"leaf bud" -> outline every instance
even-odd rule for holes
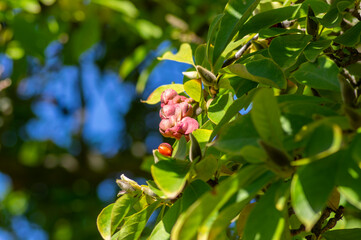
[[[132,193],[137,192],[142,189],[141,188],[138,184],[138,183],[133,180],[128,178],[123,174],[122,174],[120,179],[117,179],[116,182],[119,187],[124,191],[128,193]]]
[[[191,71],[187,72],[182,72],[182,74],[186,77],[190,79],[199,79],[200,77],[197,71]]]
[[[204,68],[201,66],[197,65],[196,68],[199,74],[203,84],[205,85],[203,86],[215,86],[217,83],[217,79],[215,75],[210,71],[205,68]]]
[[[306,29],[308,34],[313,36],[315,39],[318,34],[319,25],[317,21],[314,13],[311,7],[309,6],[308,6],[307,23],[307,29]]]

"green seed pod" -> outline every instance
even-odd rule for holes
[[[319,25],[317,21],[314,13],[311,7],[309,6],[308,6],[307,23],[307,33],[315,38],[318,34]]]
[[[215,86],[217,83],[217,79],[215,75],[210,71],[206,69],[201,66],[197,65],[196,68],[198,72],[203,84],[206,86]]]

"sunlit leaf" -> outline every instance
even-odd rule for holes
[[[259,134],[255,128],[250,115],[244,115],[246,116],[239,117],[234,121],[227,125],[223,127],[219,133],[219,135],[214,144],[215,147],[219,150],[237,154],[244,146],[249,145],[258,146],[257,142],[259,138]]]
[[[248,203],[253,199],[259,190],[265,186],[274,178],[274,174],[267,172],[251,184],[246,186],[239,191],[237,193],[234,199],[234,202],[229,203],[218,215],[214,221],[210,221],[212,222],[209,229],[208,228],[209,234],[208,234],[210,240],[218,240],[221,235],[231,222],[240,212],[246,205]],[[204,231],[205,227],[202,227],[203,232]]]
[[[166,213],[163,218],[155,227],[150,235],[149,240],[169,240],[172,228],[180,214],[188,209],[188,207],[200,197],[204,193],[210,190],[210,186],[204,182],[199,180],[196,180],[189,185],[185,190],[181,198],[176,201],[173,205]]]
[[[119,12],[129,17],[133,17],[132,18],[136,17],[139,13],[138,9],[135,6],[131,1],[125,0],[91,0],[91,2],[104,6]]]
[[[208,221],[208,219],[214,215],[237,191],[250,184],[257,178],[261,176],[265,173],[264,167],[251,165],[244,168],[237,173],[225,180],[215,187],[215,189],[202,195],[197,201],[192,204],[192,206],[179,217],[171,233],[171,239],[175,240],[186,239],[191,239],[196,236],[199,227]],[[249,196],[246,194],[242,196]]]
[[[339,91],[340,87],[339,82],[337,77],[339,70],[337,66],[333,61],[325,57],[321,57],[314,63],[307,62],[301,65],[299,69],[292,74],[296,81],[307,86],[318,89],[322,89],[335,91]]]
[[[252,120],[254,125],[262,139],[270,143],[272,143],[276,146],[282,146],[283,136],[283,132],[280,121],[280,111],[278,107],[276,97],[275,97],[272,89],[263,88],[255,96],[253,100],[253,107],[251,113]]]
[[[155,182],[157,185],[163,192],[167,197],[172,199],[178,196],[178,195],[183,189],[187,179],[187,175],[189,168],[189,162],[184,161],[180,160],[171,160],[167,161],[161,161],[151,166],[151,172]]]
[[[339,167],[338,173],[337,180],[338,189],[342,196],[344,196],[347,200],[349,202],[356,207],[361,210],[361,188],[359,187],[361,183],[361,169],[357,164],[352,158],[352,154],[350,150],[346,151],[342,157],[342,162]]]
[[[226,94],[218,96],[214,99],[208,108],[207,114],[210,120],[215,123],[218,124],[221,120],[231,104],[232,104],[233,101],[233,97],[231,93],[227,94]]]
[[[101,235],[103,239],[108,240],[111,238],[111,215],[114,204],[111,204],[104,208],[98,216],[97,220],[97,224],[98,230]]]
[[[301,167],[297,171],[292,180],[291,189],[291,199],[292,205],[297,216],[307,229],[311,229],[318,219],[322,210],[323,210],[332,191],[335,186],[338,166],[338,159],[342,156],[338,153]]]
[[[332,42],[331,40],[320,40],[312,42],[304,49],[304,52],[303,52],[305,56],[309,61],[314,62],[316,59],[323,51],[324,50],[329,47]]]
[[[126,218],[124,225],[123,225],[119,231],[119,234],[117,240],[132,240],[137,239],[140,237],[143,230],[146,225],[147,222],[153,212],[158,206],[159,202],[155,202],[140,211]]]
[[[168,89],[172,89],[176,91],[178,93],[184,92],[184,89],[183,84],[171,84],[167,85],[163,85],[154,90],[148,97],[147,100],[142,100],[142,102],[149,104],[157,104],[161,99],[161,95],[163,92],[164,91]]]
[[[218,168],[218,161],[216,157],[212,155],[207,155],[200,161],[194,167],[197,174],[197,178],[202,179],[200,180],[206,181],[210,179],[215,173]]]
[[[356,45],[356,44],[360,43],[361,31],[361,22],[358,22],[358,23],[341,35],[334,39],[334,42],[336,42],[343,45],[351,47]]]
[[[247,240],[260,239],[258,240],[269,239],[279,239],[290,240],[291,238],[290,232],[288,226],[288,221],[285,219],[289,217],[288,216],[287,207],[282,211],[280,211],[275,207],[277,198],[278,198],[277,193],[278,188],[284,183],[279,182],[273,184],[255,205],[248,218],[245,227],[243,237],[242,239]],[[282,194],[287,194],[287,192]]]
[[[229,66],[228,69],[233,73],[243,78],[268,85],[273,87],[282,89],[286,87],[286,82],[284,74],[280,67],[276,64],[270,59],[266,59],[255,60],[248,63],[244,65],[242,64],[234,64]]]
[[[225,8],[223,16],[220,23],[220,28],[217,34],[214,45],[213,58],[212,62],[215,63],[223,51],[234,36],[237,32],[240,26],[242,26],[251,15],[253,11],[257,6],[260,0],[246,0],[242,1],[238,0],[229,0],[229,1]]]
[[[302,52],[312,38],[312,36],[301,34],[290,34],[292,35],[279,36],[273,39],[269,47],[269,52],[271,56],[276,63],[283,68],[289,67],[296,63],[297,58]]]
[[[135,200],[135,198],[130,195],[126,194],[125,194],[118,198],[118,199],[114,204],[112,209],[111,216],[111,234],[113,234],[116,230],[118,226],[119,226],[121,222],[127,214],[132,206]]]
[[[242,26],[240,28],[237,38],[239,39],[250,33],[256,33],[260,30],[264,28],[267,28],[275,24],[283,21],[288,19],[289,20],[296,18],[298,12],[299,12],[301,5],[297,4],[294,5],[276,9],[273,9],[268,11],[262,12],[252,17]]]
[[[167,51],[163,56],[158,58],[160,60],[171,60],[179,62],[187,63],[193,65],[194,65],[192,50],[190,45],[186,43],[185,43],[181,45],[179,50],[176,54],[172,54],[174,53]]]
[[[216,126],[213,131],[209,140],[210,141],[212,141],[214,137],[218,134],[219,130],[237,114],[244,108],[246,108],[250,105],[254,95],[258,90],[259,89],[254,89],[247,94],[249,95],[244,95],[233,102],[230,106],[221,120]]]
[[[177,159],[184,160],[186,158],[187,152],[187,142],[184,136],[182,136],[177,143],[173,150],[172,157]]]
[[[200,80],[195,79],[191,79],[191,80],[185,82],[184,85],[184,89],[187,94],[193,99],[197,102],[199,102],[201,101],[202,93],[202,85]]]

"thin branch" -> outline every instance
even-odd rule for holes
[[[222,66],[222,68],[226,67],[231,64],[238,60],[245,52],[251,45],[252,43],[252,41],[257,40],[259,36],[258,32],[257,34],[244,45],[236,52],[234,56],[226,60]]]

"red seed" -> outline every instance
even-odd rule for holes
[[[172,154],[172,146],[170,144],[166,143],[161,143],[158,148],[158,150],[162,155],[170,157]]]

